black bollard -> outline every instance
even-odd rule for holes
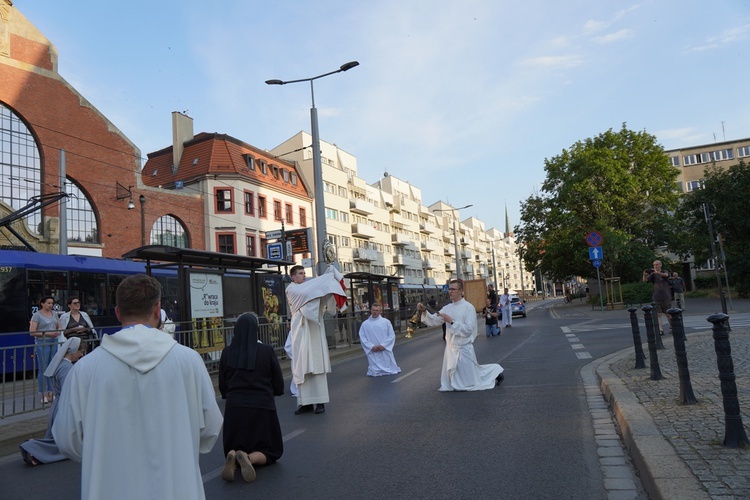
[[[750,446],[750,441],[747,436],[743,426],[737,394],[737,389],[729,338],[729,331],[728,316],[724,314],[713,314],[706,319],[713,324],[712,328],[722,393],[725,418],[725,434],[723,445],[730,448],[742,448]]]
[[[656,309],[656,303],[652,301],[651,306],[653,310],[652,315],[652,321],[654,326],[656,339],[656,348],[664,351],[665,347],[663,343],[661,332],[663,327],[659,322],[658,313]]]
[[[693,392],[689,374],[687,356],[685,348],[685,334],[682,319],[682,311],[673,307],[666,312],[671,316],[670,323],[674,340],[675,353],[680,381],[680,395],[679,397],[681,404],[696,404],[697,402]]]
[[[650,356],[651,376],[650,375],[651,380],[661,380],[664,378],[661,372],[658,360],[656,340],[659,335],[655,333],[652,316],[655,312],[653,307],[647,305],[642,308],[644,312],[644,319],[646,327],[648,347]],[[633,311],[633,316],[636,316]]]
[[[630,318],[635,351],[635,368],[638,369],[645,368],[645,361],[641,338],[638,325],[638,320],[636,314],[637,308],[632,307],[628,309],[630,314]]]

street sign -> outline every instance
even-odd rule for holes
[[[602,261],[597,259],[593,259],[592,262],[593,266],[598,269],[599,268],[601,267],[602,263]]]
[[[602,260],[603,258],[603,251],[601,247],[599,246],[595,246],[593,247],[589,247],[589,256],[590,260]]]
[[[271,231],[266,231],[265,235],[267,239],[280,239],[282,236],[282,231],[280,230],[275,230]]]
[[[595,247],[600,246],[603,242],[603,238],[601,234],[597,231],[592,231],[587,234],[586,239],[587,244],[591,247]]]
[[[267,244],[267,253],[268,259],[273,260],[283,260],[283,246],[280,242],[278,243],[271,243]]]

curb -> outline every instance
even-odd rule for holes
[[[709,494],[680,457],[674,448],[658,429],[652,418],[644,408],[633,393],[629,391],[621,379],[610,370],[611,364],[629,356],[632,348],[627,348],[598,360],[594,370],[600,383],[600,388],[621,430],[623,443],[630,453],[645,490],[652,499],[702,500],[711,498]]]

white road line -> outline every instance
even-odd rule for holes
[[[223,469],[223,465],[203,475],[202,476],[202,482],[205,483],[221,475]],[[291,432],[283,437],[283,442],[286,442],[303,433],[307,430],[302,428]],[[219,442],[218,444],[220,447],[221,445]]]
[[[588,359],[593,357],[587,352],[577,352],[576,355],[578,359]]]
[[[566,333],[571,333],[571,329],[570,328],[566,326],[562,326],[561,328],[562,332],[568,334]]]
[[[420,368],[417,368],[407,373],[392,381],[391,383],[395,383],[399,382],[404,379],[420,370]]]
[[[570,336],[572,337],[568,337],[568,341],[571,342],[579,342],[579,340],[577,336]]]
[[[576,350],[585,349],[584,345],[582,344],[573,344],[571,345],[572,349]]]

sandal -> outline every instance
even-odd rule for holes
[[[27,452],[26,450],[19,446],[24,462],[30,466],[36,466],[41,464],[37,461],[34,456]]]

